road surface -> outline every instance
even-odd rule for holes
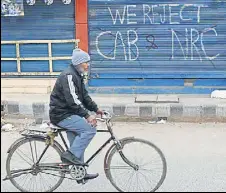
[[[186,192],[191,191],[206,192],[217,191],[222,192],[226,192],[226,124],[204,123],[206,124],[178,123],[169,123],[161,125],[144,123],[114,123],[115,132],[120,138],[132,136],[149,140],[158,146],[164,153],[166,157],[168,165],[168,170],[167,177],[164,183],[158,191],[161,192],[180,192],[178,191]],[[88,172],[99,172],[100,176],[98,179],[91,181],[84,186],[80,186],[69,180],[65,180],[61,187],[56,191],[71,192],[115,192],[115,190],[105,177],[103,169],[103,160],[106,150],[101,153],[93,163]],[[19,138],[19,134],[16,132],[1,132],[1,180],[6,176],[5,163],[7,155],[7,150],[12,143],[14,141]],[[98,134],[90,145],[86,155],[89,155],[95,151],[107,138],[109,134]],[[10,182],[1,182],[1,191],[8,192],[17,191]],[[103,125],[98,126],[103,128]]]

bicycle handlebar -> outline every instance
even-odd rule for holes
[[[100,118],[96,118],[96,120],[103,122],[107,121],[105,120],[109,120],[113,117],[112,116],[109,112],[105,111],[104,110],[102,117]]]
[[[105,120],[101,118],[96,118],[96,120],[101,122],[105,122]]]

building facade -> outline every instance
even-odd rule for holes
[[[42,78],[53,78],[69,64],[72,50],[77,44],[76,38],[80,40],[79,47],[90,52],[92,58],[88,85],[91,92],[104,93],[126,93],[165,94],[173,93],[188,94],[208,94],[217,89],[226,89],[226,2],[222,0],[202,0],[198,1],[186,0],[181,2],[170,0],[156,0],[152,1],[144,0],[135,1],[131,0],[58,0],[45,0],[28,0],[23,2],[23,13],[18,16],[5,16],[1,17],[2,57],[1,66],[2,78],[22,77],[27,78],[35,77]]]

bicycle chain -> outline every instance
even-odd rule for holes
[[[42,173],[50,175],[57,177],[63,177],[61,176],[55,174],[53,174],[46,172],[40,172]],[[67,177],[64,177],[62,178],[67,179],[71,180],[76,181],[75,179]]]

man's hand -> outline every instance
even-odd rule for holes
[[[101,118],[104,113],[102,110],[101,110],[99,108],[96,113],[97,115],[101,115]]]
[[[89,123],[94,127],[98,126],[97,125],[97,121],[95,116],[91,115],[87,118],[88,123]]]

